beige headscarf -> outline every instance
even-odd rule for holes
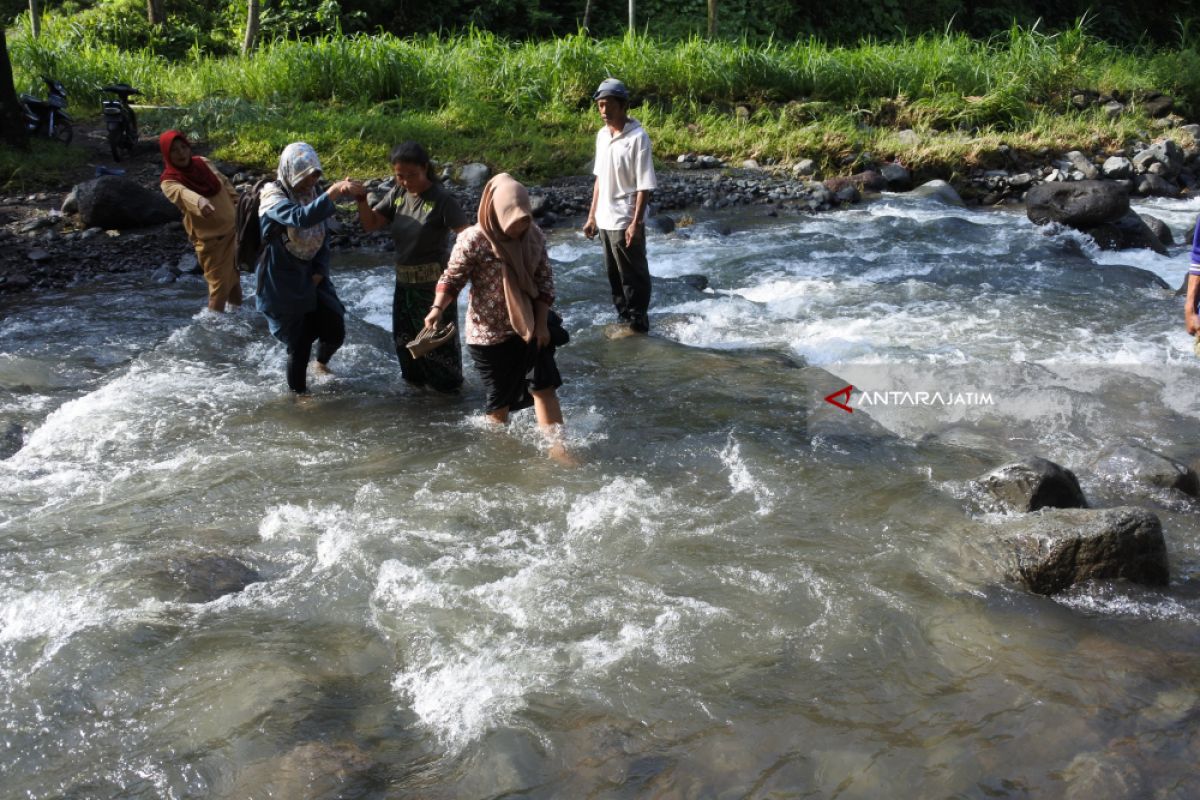
[[[545,246],[544,234],[533,221],[532,209],[527,189],[507,173],[500,173],[491,179],[484,188],[479,205],[478,222],[480,229],[491,245],[494,253],[505,265],[503,280],[505,298],[513,330],[527,342],[533,340],[535,321],[532,303],[539,293],[534,277],[534,271],[543,255]],[[523,217],[530,221],[530,226],[522,236],[512,239],[503,232]]]
[[[277,175],[278,180],[264,185],[260,195],[260,216],[264,215],[267,210],[288,199],[305,205],[317,198],[317,190],[315,185],[303,193],[295,189],[295,185],[314,172],[320,174],[322,170],[319,159],[314,149],[306,143],[296,142],[288,145],[281,154]],[[326,236],[325,221],[316,225],[305,228],[287,226],[285,244],[287,250],[301,260],[311,260],[321,248]]]

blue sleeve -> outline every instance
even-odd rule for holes
[[[1200,275],[1200,217],[1197,221],[1197,226],[1193,234],[1193,240],[1190,265],[1189,274],[1194,275]]]
[[[285,200],[275,205],[262,213],[262,219],[269,219],[289,227],[301,228],[312,227],[323,222],[335,214],[336,206],[328,194],[322,193],[317,199],[307,204],[300,204],[290,200]]]

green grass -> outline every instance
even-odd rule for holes
[[[695,39],[666,41],[639,35],[597,40],[581,34],[549,40],[514,43],[479,30],[452,37],[334,36],[266,43],[253,57],[210,57],[198,52],[172,63],[148,51],[121,51],[63,18],[48,17],[41,37],[34,40],[21,28],[10,33],[9,45],[19,90],[39,90],[37,75],[53,74],[66,84],[77,116],[100,107],[99,85],[119,78],[142,88],[144,101],[184,109],[142,116],[150,127],[181,127],[209,140],[218,156],[269,169],[283,145],[299,138],[313,143],[334,173],[381,174],[391,145],[410,136],[427,143],[438,160],[482,160],[532,181],[582,172],[598,120],[589,100],[594,86],[608,74],[623,77],[643,102],[634,112],[648,127],[662,158],[691,150],[734,160],[748,157],[786,161],[810,156],[832,166],[845,154],[868,150],[925,167],[947,169],[983,160],[1001,142],[1024,149],[1118,146],[1146,135],[1147,120],[1135,113],[1115,121],[1069,109],[1072,90],[1167,91],[1189,112],[1200,110],[1200,52],[1190,49],[1123,51],[1090,37],[1083,26],[1053,36],[1018,27],[984,42],[953,33],[844,47],[813,40],[759,43]],[[898,147],[894,131],[904,126],[919,131],[924,143],[917,149]],[[752,107],[748,120],[731,113],[738,102]]]

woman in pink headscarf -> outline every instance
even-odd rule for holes
[[[567,464],[574,461],[564,447],[562,431],[563,418],[556,390],[563,383],[555,359],[555,347],[566,343],[567,335],[553,310],[554,282],[541,229],[535,223],[526,187],[504,172],[491,179],[483,191],[476,224],[459,233],[446,269],[438,282],[432,307],[425,318],[425,328],[436,328],[443,312],[467,283],[471,282],[465,338],[469,353],[487,388],[486,417],[503,425],[511,412],[533,406],[540,426],[550,444],[549,456]]]

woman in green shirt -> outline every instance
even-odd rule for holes
[[[364,195],[357,199],[360,220],[365,230],[373,231],[388,227],[395,243],[396,283],[393,306],[393,336],[404,379],[414,385],[427,386],[444,393],[458,392],[463,380],[461,348],[457,337],[419,359],[414,359],[405,346],[424,328],[424,319],[433,303],[437,281],[445,267],[450,249],[450,233],[464,230],[470,221],[449,191],[444,188],[433,173],[428,154],[420,144],[409,140],[394,148],[390,157],[394,178],[393,188],[372,208]],[[443,312],[441,325],[457,321],[457,307],[452,304]]]

